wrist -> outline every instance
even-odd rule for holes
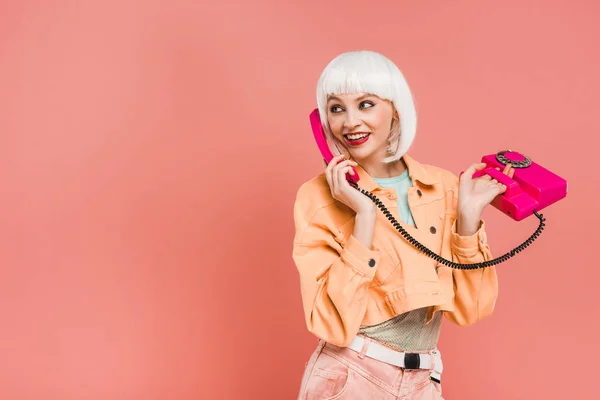
[[[377,207],[373,203],[370,207],[361,209],[357,211],[356,216],[358,218],[372,218],[376,217],[377,209]]]
[[[481,213],[477,210],[472,210],[471,212],[463,213],[459,212],[457,216],[456,227],[456,232],[461,236],[471,236],[476,233],[479,229],[481,220]]]
[[[474,205],[473,204],[469,205],[463,205],[459,203],[457,209],[457,218],[461,218],[475,220],[480,219],[483,212],[484,206]]]
[[[353,234],[358,241],[363,244],[366,248],[371,249],[374,232],[374,228],[376,223],[376,209],[370,210],[366,209],[359,212],[358,211],[355,217],[355,221],[354,230]]]

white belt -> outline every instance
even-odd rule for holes
[[[440,352],[437,348],[429,353],[422,354],[420,353],[407,353],[394,350],[370,340],[367,349],[364,353],[366,356],[392,365],[407,369],[432,369],[430,377],[440,383],[443,366]],[[365,337],[357,335],[347,347],[361,354],[365,341]]]

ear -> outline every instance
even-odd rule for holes
[[[393,117],[392,115],[394,121],[395,120],[399,120],[399,114],[396,108],[393,104],[392,102]]]

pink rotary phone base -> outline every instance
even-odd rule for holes
[[[484,169],[476,172],[472,177],[476,178],[487,174],[506,186],[506,191],[494,199],[491,204],[500,211],[517,221],[522,220],[527,217],[566,197],[568,188],[567,181],[536,163],[529,158],[517,152],[508,150],[484,156],[481,161],[487,165]],[[514,167],[514,174],[512,178],[501,172],[508,163]]]

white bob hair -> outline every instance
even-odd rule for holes
[[[384,158],[381,162],[388,163],[398,160],[406,153],[413,143],[416,133],[416,111],[412,95],[408,85],[403,75],[397,66],[390,60],[381,54],[371,51],[352,51],[341,54],[332,60],[323,71],[318,81],[316,93],[321,122],[323,126],[328,144],[335,156],[342,154],[337,146],[327,120],[327,100],[329,95],[368,93],[383,99],[391,101],[399,116],[399,123],[392,124],[390,135],[388,139],[388,157]]]

